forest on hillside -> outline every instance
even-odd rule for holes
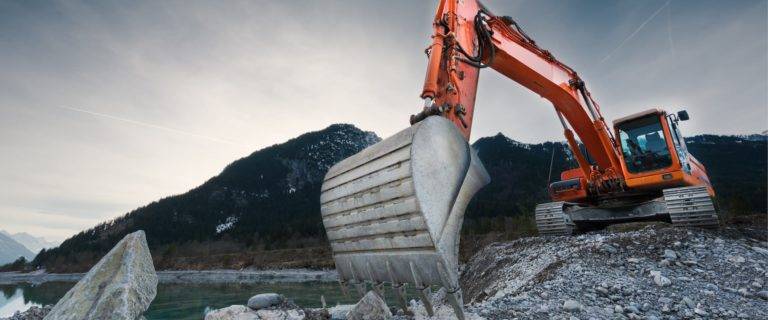
[[[324,130],[308,133],[284,143],[260,150],[227,166],[220,174],[187,193],[162,199],[77,234],[56,248],[42,251],[29,266],[60,272],[77,272],[86,270],[126,234],[135,230],[145,230],[157,268],[210,268],[195,257],[222,256],[217,259],[207,259],[222,264],[216,267],[274,266],[263,261],[286,261],[303,253],[289,250],[309,248],[325,256],[314,259],[296,259],[291,266],[302,267],[327,264],[327,245],[320,217],[319,196],[323,176],[331,165],[380,140],[375,134],[362,131],[351,125],[334,125]],[[474,146],[492,178],[492,183],[480,191],[467,208],[463,232],[467,237],[499,232],[509,237],[533,234],[533,210],[536,204],[549,201],[546,189],[548,182],[559,179],[559,172],[572,166],[566,145],[562,143],[523,144],[500,135],[479,139]],[[710,177],[718,193],[718,202],[722,211],[732,215],[766,212],[766,172],[768,151],[765,136],[742,137],[705,135],[688,138],[688,150],[707,166]]]

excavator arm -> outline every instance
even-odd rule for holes
[[[327,171],[321,190],[320,203],[323,220],[342,288],[352,287],[362,296],[369,286],[384,298],[385,284],[389,284],[400,307],[409,310],[405,286],[413,286],[429,316],[436,314],[431,301],[431,287],[442,286],[458,320],[464,319],[463,302],[458,271],[459,238],[466,208],[475,193],[490,182],[490,176],[469,141],[480,68],[492,68],[551,102],[564,128],[564,134],[580,167],[561,173],[561,181],[549,185],[554,202],[537,206],[536,220],[542,234],[567,234],[572,229],[574,213],[565,214],[566,206],[578,201],[583,221],[599,216],[616,215],[615,210],[602,210],[600,202],[626,196],[633,207],[628,215],[617,214],[617,219],[625,219],[636,214],[666,214],[674,224],[717,225],[717,219],[706,187],[693,182],[680,183],[673,179],[694,179],[692,174],[684,175],[680,162],[660,171],[627,173],[623,156],[596,103],[577,73],[537,45],[512,18],[495,16],[476,0],[440,0],[433,24],[434,33],[431,45],[426,49],[429,59],[423,91],[424,109],[411,117],[411,126],[336,164]],[[665,113],[654,110],[622,120],[621,127],[631,123],[645,125],[650,116],[657,118],[647,135],[657,137],[668,119]],[[661,186],[695,185],[691,187],[664,189],[662,200],[647,201],[630,183],[651,188],[650,196],[661,196]],[[577,137],[587,152],[582,153]]]
[[[441,115],[451,120],[468,141],[471,131],[479,70],[488,66],[550,101],[553,105],[564,128],[564,134],[579,165],[580,173],[595,190],[606,192],[614,191],[622,187],[620,156],[617,146],[596,102],[592,98],[583,81],[574,70],[558,60],[548,51],[541,48],[520,27],[512,18],[495,16],[479,2],[474,0],[440,0],[433,24],[434,33],[431,46],[427,50],[429,61],[424,87],[421,96],[426,103],[422,112],[411,117],[412,124],[432,115]],[[595,166],[589,165],[574,136],[574,132],[584,145]]]
[[[390,284],[399,307],[408,310],[405,286],[412,286],[420,297],[428,314],[435,314],[431,301],[431,287],[442,286],[457,318],[464,319],[463,302],[458,271],[459,238],[466,208],[476,192],[490,181],[490,176],[469,142],[480,68],[492,68],[551,102],[564,129],[564,134],[580,167],[562,173],[561,180],[549,186],[554,203],[537,206],[537,224],[543,220],[552,232],[567,230],[572,221],[567,219],[563,211],[565,202],[579,202],[599,211],[599,202],[614,196],[637,196],[626,192],[630,176],[623,169],[623,156],[596,103],[576,72],[536,44],[512,18],[495,16],[476,0],[440,0],[434,19],[432,43],[426,50],[429,60],[422,94],[424,109],[411,117],[411,126],[336,164],[327,171],[321,190],[320,203],[323,220],[342,288],[352,287],[362,296],[369,286],[383,298],[385,284]],[[663,192],[676,209],[681,202],[708,196],[706,192],[693,192],[687,188]],[[692,212],[696,221],[712,221],[710,206],[691,211],[687,213],[678,216],[690,218]],[[673,173],[654,172],[651,178],[644,176],[635,179],[661,179],[659,183],[672,183]],[[640,204],[655,208],[657,201]],[[578,138],[587,152],[582,152]]]

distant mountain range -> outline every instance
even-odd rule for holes
[[[14,261],[22,256],[31,261],[41,249],[56,247],[57,243],[48,241],[42,237],[36,237],[24,232],[12,234],[0,229],[0,265]]]
[[[12,238],[8,233],[0,231],[0,265],[10,263],[14,261],[23,256],[28,260],[32,260],[36,255],[23,245]]]
[[[323,176],[330,166],[380,140],[374,133],[363,131],[351,125],[337,124],[320,131],[307,133],[296,138],[255,152],[230,164],[218,175],[186,193],[165,198],[136,209],[123,216],[81,232],[64,242],[57,248],[42,251],[32,264],[50,271],[69,272],[86,270],[127,233],[140,229],[145,231],[156,262],[173,257],[190,256],[204,249],[208,252],[281,249],[325,246],[326,242],[321,220],[318,200]],[[548,201],[546,187],[549,181],[556,181],[563,169],[573,166],[566,145],[561,143],[524,144],[499,135],[478,139],[473,145],[492,177],[492,183],[480,191],[467,209],[464,232],[480,234],[505,226],[511,218],[530,217],[535,204]],[[718,200],[723,210],[742,213],[766,212],[766,158],[768,149],[765,135],[739,136],[702,135],[687,139],[690,151],[706,165],[719,196]]]
[[[25,232],[10,234],[4,230],[0,230],[0,232],[12,238],[16,241],[23,245],[32,252],[36,254],[42,249],[47,248],[51,248],[57,246],[58,242],[47,241],[44,237],[37,237]]]

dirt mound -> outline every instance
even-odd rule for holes
[[[766,235],[747,234],[731,228],[719,231],[691,230],[668,228],[652,225],[639,230],[624,232],[608,231],[571,237],[536,237],[520,239],[512,242],[491,244],[473,257],[462,271],[462,285],[465,299],[472,313],[490,319],[560,319],[583,318],[612,319],[619,318],[642,319],[691,318],[768,318],[768,250],[764,241]]]

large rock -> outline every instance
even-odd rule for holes
[[[147,309],[156,295],[157,277],[146,241],[146,237],[144,231],[137,231],[126,236],[106,255],[70,290],[59,301],[44,319],[49,320],[115,319],[136,320]]]
[[[257,316],[258,314],[258,319],[265,320],[303,320],[306,318],[303,310],[297,309],[289,309],[287,310],[260,310],[256,311]]]
[[[354,307],[354,305],[339,305],[329,308],[328,310],[330,317],[331,320],[346,320],[347,316]]]
[[[286,300],[282,295],[275,293],[264,293],[262,294],[258,294],[250,298],[247,303],[248,307],[254,310],[258,310],[282,304]]]
[[[254,311],[247,307],[242,305],[234,305],[232,306],[212,311],[205,315],[205,320],[257,320],[261,318]]]
[[[257,311],[242,305],[234,305],[232,306],[212,311],[205,315],[205,320],[302,320],[306,318],[306,313],[302,310],[297,308],[289,309],[270,309],[272,310],[263,309]]]
[[[353,308],[349,313],[347,317],[348,320],[380,320],[391,319],[393,316],[386,303],[378,294],[373,291],[369,291]]]

